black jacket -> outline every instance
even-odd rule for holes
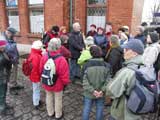
[[[11,62],[9,60],[8,56],[4,53],[0,51],[0,84],[6,84],[9,79],[9,77],[12,63],[11,65]]]
[[[85,49],[85,46],[82,34],[79,32],[72,32],[69,36],[69,42],[68,40],[69,44],[69,49],[71,53],[73,59],[78,59],[80,57],[80,53],[83,49],[84,47]]]
[[[108,54],[108,55],[105,60],[107,62],[111,65],[112,77],[115,75],[118,70],[122,68],[122,64],[124,60],[123,57],[123,49],[121,47],[117,47],[115,48],[111,48],[111,49]]]

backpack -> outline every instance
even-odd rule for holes
[[[5,48],[5,51],[9,57],[9,58],[11,61],[11,63],[16,64],[14,63],[18,63],[19,57],[19,55],[16,42],[15,42],[11,40],[9,40]]]
[[[156,81],[156,76],[154,68],[150,68],[143,66],[139,66],[138,69],[127,67],[130,69],[134,70],[135,72],[135,79],[136,79],[134,87],[131,90],[129,94],[130,95],[126,95],[127,101],[127,106],[130,111],[136,114],[140,114],[151,113],[156,112],[158,104],[159,90],[159,84],[157,80]]]
[[[59,54],[58,54],[52,57],[53,56],[50,56],[49,52],[48,54],[48,59],[44,66],[44,68],[42,72],[41,79],[42,77],[42,84],[49,86],[51,86],[55,85],[57,78],[56,71],[56,67],[54,61],[55,59],[63,55]]]
[[[22,71],[25,76],[29,76],[31,73],[33,66],[32,67],[32,62],[33,61],[29,60],[29,57],[23,61],[22,64]]]

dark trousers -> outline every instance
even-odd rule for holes
[[[6,99],[7,87],[7,83],[0,83],[0,112],[4,110],[6,107]]]
[[[70,79],[72,80],[77,77],[81,78],[80,77],[80,66],[81,65],[77,64],[77,59],[70,59]]]

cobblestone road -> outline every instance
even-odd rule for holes
[[[9,90],[8,89],[7,96],[7,104],[14,107],[12,109],[8,111],[6,116],[0,116],[0,120],[50,120],[50,119],[47,115],[46,109],[42,110],[44,111],[35,110],[32,104],[32,93],[31,82],[22,74],[21,69],[20,67],[19,70],[19,83],[25,87],[24,90],[22,90],[18,91],[18,95],[11,95]],[[61,120],[81,120],[83,105],[82,86],[77,84],[70,84],[67,88],[63,95],[63,108],[64,118]],[[109,115],[109,108],[105,107],[104,114],[105,115],[104,120],[107,120],[107,116]],[[90,120],[95,120],[95,108],[93,108],[92,111],[90,118]],[[42,101],[45,101],[45,95],[43,90],[40,92],[42,93],[41,95]],[[145,120],[149,120],[147,119],[145,118]],[[151,119],[154,120],[156,119]],[[53,118],[52,120],[54,120]]]
[[[7,104],[14,107],[12,109],[8,111],[6,116],[0,116],[0,120],[50,120],[50,119],[47,115],[46,109],[43,111],[35,110],[32,104],[32,93],[31,82],[22,74],[21,69],[20,67],[19,70],[19,79],[18,79],[21,85],[25,86],[24,90],[20,90],[18,91],[18,95],[11,95],[9,90],[8,89],[7,98]],[[61,120],[81,120],[83,105],[82,86],[77,84],[70,84],[67,88],[63,95],[63,108],[64,118]],[[95,108],[93,108],[91,115],[91,120],[95,120]],[[42,95],[41,94],[42,101],[45,101],[45,95],[43,90],[41,91]],[[105,109],[104,113],[106,119],[107,113],[108,115],[107,109]]]

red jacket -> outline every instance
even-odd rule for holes
[[[62,45],[60,49],[60,52],[66,59],[71,58],[71,53],[67,48]]]
[[[41,55],[42,51],[41,50],[33,49],[32,47],[31,52],[29,57],[29,61],[30,59],[32,61],[32,65],[33,67],[31,73],[30,77],[29,75],[31,81],[34,82],[40,82],[41,75],[39,71],[40,59],[41,61],[42,53]]]
[[[59,92],[63,90],[64,86],[68,84],[70,82],[69,77],[69,68],[68,64],[66,60],[62,55],[60,58],[59,56],[56,60],[55,58],[56,72],[56,73],[58,77],[56,82],[54,86],[50,87],[43,84],[43,88],[48,91],[50,91]],[[40,66],[40,73],[42,73],[44,65],[48,59],[48,52],[47,54],[43,55],[41,59]],[[60,54],[60,50],[56,50],[58,51],[50,52],[50,55],[53,56],[57,54]]]

